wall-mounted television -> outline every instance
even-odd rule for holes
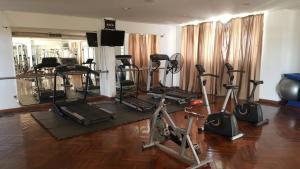
[[[107,30],[103,29],[102,31],[101,29],[101,46],[122,46],[124,45],[124,41],[125,31],[113,30]]]
[[[90,47],[98,47],[97,34],[98,33],[94,33],[88,32],[86,34],[88,45]]]

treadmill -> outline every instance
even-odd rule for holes
[[[57,76],[65,76],[69,73],[75,73],[73,72],[79,73],[86,74],[86,80],[88,80],[88,76],[90,76],[91,70],[90,68],[84,66],[78,65],[70,66],[62,65],[64,66],[60,66],[56,67],[54,78],[54,83],[53,102],[52,111],[53,111],[64,117],[69,118],[82,125],[87,126],[106,121],[114,119],[113,118],[113,114],[106,110],[92,105],[89,105],[86,100],[87,94],[87,89],[88,85],[85,86],[85,90],[84,94],[83,99],[73,100],[68,101],[68,100],[61,101],[57,101],[56,98],[56,80]]]
[[[139,69],[136,65],[131,63],[131,60],[132,56],[130,55],[117,55],[116,58],[116,66],[117,70],[116,71],[117,86],[118,96],[114,99],[118,102],[133,108],[141,112],[144,112],[150,110],[154,110],[156,106],[154,103],[138,98],[139,84]],[[135,81],[129,79],[130,76],[135,79]],[[127,91],[127,93],[124,92]],[[136,76],[134,75],[137,74]]]
[[[47,89],[43,87],[42,82],[42,77],[35,76],[35,82],[36,88],[34,92],[34,94],[38,100],[40,102],[47,101],[51,101],[53,98],[53,91],[51,88]],[[43,58],[41,63],[35,66],[34,67],[34,71],[36,75],[41,71],[47,73],[51,74],[55,68],[55,67],[60,65],[55,57],[47,57]],[[57,90],[56,94],[56,98],[62,98],[66,97],[66,91],[64,90]],[[64,83],[65,82],[65,78],[63,78]]]
[[[168,55],[160,54],[152,54],[154,55],[150,55],[150,62],[148,66],[148,72],[147,89],[147,93],[152,96],[156,98],[161,98],[163,93],[161,92],[161,86],[162,86],[165,86],[166,82],[167,74],[169,73],[169,69],[168,67],[169,63],[169,59]],[[169,87],[169,90],[167,90],[165,98],[176,101],[180,104],[184,104],[188,103],[190,99],[193,99],[198,98],[198,95],[175,87]],[[154,72],[158,70],[160,69],[164,69],[163,81],[161,85],[156,87],[153,87],[152,81]],[[164,63],[165,64],[163,68],[160,68],[161,63]]]
[[[87,61],[81,64],[84,66],[88,65],[87,66],[91,69],[91,74],[88,79],[88,92],[91,92],[89,91],[100,89],[99,83],[98,85],[97,82],[99,79],[100,73],[95,69],[96,67],[96,63],[92,61],[94,60],[90,58],[86,60]],[[86,83],[83,79],[84,77],[84,75],[81,76],[82,87],[76,88],[76,92],[84,92],[84,90]],[[92,79],[91,75],[94,75],[95,79],[95,85]]]

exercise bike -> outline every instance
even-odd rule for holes
[[[235,108],[234,113],[238,120],[246,121],[258,127],[269,123],[269,119],[264,119],[262,109],[260,105],[254,101],[254,94],[257,87],[259,85],[263,84],[263,81],[255,80],[249,80],[251,81],[249,82],[253,84],[253,87],[250,94],[247,98],[246,102],[242,104],[238,102],[237,96],[235,91],[233,91],[233,95],[235,104]],[[226,62],[225,66],[227,69],[227,73],[229,77],[230,84],[233,84],[234,76],[234,72],[240,73],[244,73],[244,71],[240,70],[234,70],[233,66],[231,64],[227,63]]]
[[[203,128],[199,128],[199,132],[206,131],[222,135],[226,137],[228,137],[232,140],[235,140],[239,138],[243,137],[243,133],[239,132],[237,121],[233,113],[226,112],[226,107],[229,99],[233,90],[238,88],[238,86],[227,84],[222,85],[227,89],[227,93],[222,107],[221,111],[216,113],[211,113],[211,111],[205,85],[207,81],[203,78],[207,76],[217,78],[219,77],[217,75],[209,74],[204,74],[205,70],[203,66],[197,63],[196,68],[198,72],[198,76],[204,99],[206,108],[207,108],[208,116],[206,120]]]
[[[199,168],[203,166],[214,164],[212,160],[207,160],[200,161],[198,154],[200,154],[200,149],[198,145],[192,143],[190,136],[190,132],[192,127],[193,119],[194,117],[198,118],[202,116],[197,113],[191,111],[192,106],[198,105],[202,103],[199,99],[191,102],[191,107],[186,107],[185,112],[188,119],[187,128],[180,128],[176,126],[176,125],[167,111],[167,107],[165,103],[165,98],[166,88],[164,88],[162,92],[163,94],[160,102],[158,107],[154,113],[151,120],[150,127],[151,125],[150,132],[150,139],[148,144],[143,143],[143,150],[155,146],[166,153],[190,165],[187,169],[194,169]],[[181,150],[177,151],[164,145],[162,143],[167,141],[170,140],[179,145]],[[190,149],[192,153],[192,158],[187,156],[186,153],[186,149]]]

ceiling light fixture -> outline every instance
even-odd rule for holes
[[[123,7],[122,10],[127,11],[131,9],[130,7]]]
[[[149,3],[154,3],[156,1],[152,0],[144,0],[144,2]]]
[[[251,5],[249,2],[245,2],[240,5],[242,6],[246,6],[244,7],[249,6]]]

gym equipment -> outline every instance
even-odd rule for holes
[[[187,128],[180,128],[176,125],[167,111],[167,107],[165,103],[165,98],[166,88],[164,89],[161,88],[163,94],[160,102],[158,107],[154,113],[151,119],[150,127],[150,138],[148,144],[143,143],[143,150],[155,146],[166,153],[186,163],[190,164],[189,169],[194,169],[199,168],[203,166],[209,165],[213,160],[207,160],[200,161],[198,154],[200,153],[200,149],[198,145],[192,143],[190,136],[190,132],[192,127],[193,119],[194,117],[198,118],[202,116],[197,113],[191,111],[191,107],[186,107],[185,112],[188,119]],[[161,143],[165,142],[169,140],[172,141],[180,147],[180,151],[175,151],[175,150]],[[186,152],[189,148],[192,153],[192,157],[187,157]],[[190,105],[198,105],[202,103],[196,103]]]
[[[29,70],[30,64],[30,57],[28,57],[27,46],[24,44],[20,44],[18,43],[13,45],[13,52],[15,68],[15,73],[18,74],[25,73]]]
[[[263,81],[255,80],[249,80],[251,81],[249,82],[253,84],[253,87],[251,93],[247,98],[246,102],[242,104],[238,102],[237,96],[235,91],[232,92],[235,104],[235,108],[234,113],[237,119],[244,121],[246,121],[256,126],[261,126],[269,123],[269,120],[263,118],[263,114],[262,109],[260,105],[254,101],[254,94],[257,87],[259,85],[263,84]],[[225,65],[227,69],[227,73],[229,76],[230,84],[232,85],[233,83],[234,77],[233,73],[235,72],[242,73],[245,71],[238,70],[234,70],[233,66],[228,63],[225,64]]]
[[[70,58],[59,58],[60,63],[61,65],[72,66],[79,64],[78,63],[77,59],[74,57]]]
[[[53,99],[53,89],[45,89],[42,84],[42,77],[35,76],[35,85],[36,89],[34,90],[34,94],[39,102],[46,101]],[[57,59],[52,57],[46,57],[44,58],[43,58],[41,63],[35,66],[34,65],[34,70],[35,74],[38,74],[40,70],[49,74],[53,73],[54,68],[60,65],[57,61]],[[56,93],[56,97],[58,98],[62,98],[66,97],[66,91],[64,90],[57,90]],[[65,78],[63,78],[63,82],[65,83]]]
[[[285,77],[281,79],[278,85],[277,86],[277,92],[280,98],[284,99],[285,100],[300,101],[300,80],[299,80],[296,78],[290,77],[286,75],[285,76]],[[300,74],[297,76],[299,76]]]
[[[234,85],[228,84],[224,84],[224,86],[227,90],[227,92],[222,108],[220,112],[212,113],[210,107],[205,85],[207,81],[203,78],[207,76],[217,78],[219,77],[217,75],[209,74],[203,74],[205,73],[205,69],[204,68],[201,64],[197,64],[196,67],[197,72],[198,70],[198,76],[200,83],[201,88],[208,114],[208,116],[205,122],[204,127],[199,129],[199,131],[206,131],[222,135],[226,137],[228,137],[232,140],[235,140],[242,137],[243,135],[244,134],[239,131],[237,121],[233,113],[226,112],[226,107],[233,90],[238,88],[239,87]]]
[[[86,62],[82,63],[83,66],[86,66],[90,68],[91,70],[91,75],[94,75],[95,83],[95,85],[90,75],[88,78],[89,82],[88,81],[89,86],[88,87],[88,91],[99,89],[100,89],[100,87],[98,83],[97,83],[99,80],[99,72],[95,71],[96,65],[96,63],[92,61],[94,60],[92,59],[87,59]],[[76,88],[76,92],[84,92],[84,90],[86,83],[83,79],[85,75],[82,75],[81,77],[82,87],[80,88]]]
[[[66,76],[68,73],[73,72],[77,72],[82,74],[86,74],[86,80],[88,83],[88,76],[90,76],[91,70],[90,68],[84,66],[78,65],[70,66],[62,65],[64,66],[60,66],[56,67],[55,71],[54,80],[54,90],[52,111],[56,113],[57,113],[63,117],[67,117],[72,119],[78,123],[87,126],[97,123],[110,120],[113,119],[113,115],[108,111],[106,109],[95,107],[97,106],[89,105],[86,100],[88,84],[85,86],[85,90],[84,94],[83,99],[81,99],[70,101],[69,100],[59,101],[56,100],[56,96],[57,92],[56,87],[56,82],[57,76]]]
[[[158,70],[163,69],[164,71],[163,79],[162,84],[164,86],[166,85],[166,81],[167,75],[170,72],[176,70],[178,73],[180,70],[179,65],[179,60],[170,60],[168,56],[163,54],[154,54],[150,55],[150,61],[148,67],[147,91],[147,93],[155,98],[159,98],[163,97],[161,92],[160,87],[153,87],[152,81],[154,72]],[[165,97],[168,99],[174,100],[178,102],[180,104],[186,104],[190,99],[199,97],[197,95],[180,89],[178,88],[172,87],[167,92]],[[164,61],[164,67],[160,68],[161,63],[163,63]]]
[[[278,94],[281,99],[281,104],[290,106],[300,108],[300,73],[290,73],[288,74],[284,74],[284,76],[280,81],[276,88]]]
[[[153,109],[155,108],[155,104],[138,98],[139,82],[139,73],[140,73],[139,69],[136,65],[131,63],[131,60],[132,56],[130,55],[117,55],[116,57],[116,61],[121,63],[117,66],[117,88],[119,92],[119,96],[114,99],[119,102],[135,109],[142,112]],[[124,90],[127,90],[125,89],[130,90],[135,89],[133,94],[129,92],[126,93],[126,96]],[[128,76],[126,76],[127,73],[132,76],[136,80],[129,80]],[[136,72],[137,76],[134,76]]]

